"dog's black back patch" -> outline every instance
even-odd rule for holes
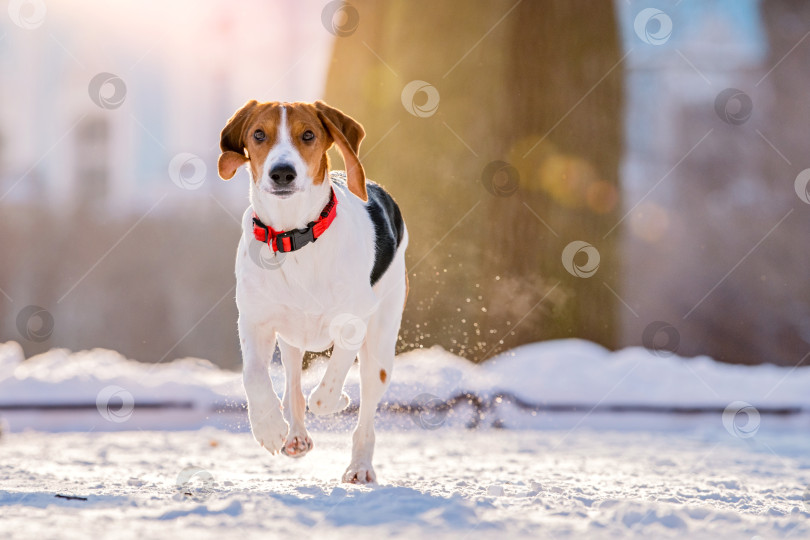
[[[372,286],[378,281],[389,267],[403,238],[404,232],[404,225],[400,210],[393,198],[378,184],[371,182],[367,182],[368,201],[366,205],[366,209],[374,225],[376,249],[375,254],[375,260],[370,279]]]
[[[404,224],[399,207],[391,196],[377,183],[367,180],[366,185],[368,197],[366,208],[374,226],[375,236],[375,259],[370,278],[371,286],[375,285],[389,267],[404,236]],[[330,175],[333,182],[346,184],[346,176],[344,171],[331,171]]]

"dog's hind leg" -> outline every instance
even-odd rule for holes
[[[319,385],[313,389],[308,400],[309,409],[316,415],[326,415],[341,411],[347,407],[350,402],[349,396],[342,390],[348,372],[357,356],[357,349],[347,349],[335,344],[331,357],[328,362],[326,370]]]
[[[285,414],[290,422],[290,429],[285,443],[281,450],[282,453],[290,457],[302,457],[314,446],[306,430],[305,423],[305,412],[306,404],[301,385],[301,380],[303,356],[303,350],[292,346],[279,337],[278,341],[281,354],[282,363],[285,369],[286,382],[284,396],[282,401]]]
[[[288,430],[288,425],[283,416],[279,399],[274,390],[268,370],[270,358],[275,346],[275,332],[260,325],[247,325],[240,316],[239,325],[239,333],[243,351],[243,382],[246,393],[248,406],[248,414],[252,432],[256,441],[271,453],[275,453],[283,447]]]

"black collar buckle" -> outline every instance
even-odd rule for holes
[[[277,234],[275,241],[278,252],[287,253],[285,252],[295,251],[316,240],[314,236],[314,222],[310,222],[306,228],[297,229]],[[283,238],[289,238],[290,247],[289,251],[284,249],[284,245]]]

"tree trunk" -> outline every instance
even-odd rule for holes
[[[491,1],[466,10],[457,4],[416,1],[382,3],[360,0],[352,3],[360,18],[357,30],[347,37],[337,37],[326,89],[326,100],[363,122],[368,135],[360,153],[368,175],[386,186],[401,205],[410,234],[408,263],[411,291],[403,322],[401,349],[436,343],[476,361],[523,343],[562,337],[584,337],[610,347],[615,346],[616,299],[606,285],[617,291],[616,231],[604,241],[603,236],[618,220],[618,164],[622,148],[622,57],[612,4],[565,0],[538,2]],[[576,277],[564,269],[562,257],[564,246],[581,239],[598,249],[601,264],[593,277]],[[411,81],[424,81],[438,91],[438,107],[433,110],[429,92],[417,92],[412,100],[401,96]],[[572,262],[582,267],[588,256],[580,252]]]

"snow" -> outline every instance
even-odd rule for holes
[[[524,345],[477,366],[438,347],[411,351],[397,357],[393,381],[383,400],[394,402],[411,402],[425,394],[444,400],[467,390],[486,397],[506,391],[533,403],[582,406],[637,405],[699,407],[725,407],[736,400],[758,407],[810,408],[810,367],[789,368],[766,364],[754,367],[718,363],[707,357],[685,359],[669,353],[633,348],[612,352],[590,342],[574,339]],[[114,386],[138,403],[172,402],[189,406],[188,418],[195,418],[197,423],[163,426],[168,429],[200,427],[212,409],[243,404],[244,398],[240,373],[222,370],[206,360],[190,358],[155,365],[129,360],[114,351],[100,349],[73,353],[59,348],[25,360],[18,343],[0,344],[0,407],[12,404],[60,404],[95,403],[100,392]],[[325,360],[315,363],[304,375],[304,391],[314,386],[325,368]],[[353,367],[345,387],[354,400],[360,395],[357,367]],[[93,425],[97,429],[134,429],[131,417],[121,426],[109,421]],[[272,370],[273,385],[280,394],[283,387],[283,374],[279,365]],[[209,419],[209,425],[218,425],[215,419]]]
[[[790,457],[772,454],[728,438],[593,430],[561,431],[464,430],[420,431],[380,431],[376,456],[381,485],[370,488],[341,484],[338,477],[349,460],[349,433],[313,432],[316,448],[301,461],[269,456],[248,435],[205,428],[201,431],[77,433],[14,432],[2,447],[0,470],[0,535],[29,538],[168,537],[182,531],[183,536],[205,538],[278,537],[303,533],[310,537],[351,538],[416,537],[453,538],[535,537],[748,538],[752,536],[806,538],[810,533],[810,514],[802,501],[804,485],[810,482],[810,460],[807,453]],[[189,466],[208,472],[179,490],[177,477]],[[56,499],[56,494],[86,497],[87,501]]]
[[[768,415],[768,407],[809,408],[810,368],[730,366],[705,358],[686,359],[636,348],[613,352],[581,340],[563,340],[523,346],[478,367],[439,348],[412,351],[397,357],[392,385],[384,400],[402,403],[446,400],[466,390],[490,400],[504,391],[536,404],[572,406],[555,413],[551,408],[528,411],[505,402],[486,409],[479,429],[464,428],[476,412],[465,404],[445,413],[433,411],[427,418],[380,413],[375,462],[380,484],[369,488],[339,483],[350,456],[352,414],[310,422],[315,449],[300,461],[268,454],[254,442],[246,427],[240,375],[196,358],[155,365],[138,363],[106,350],[76,352],[56,350],[25,360],[17,343],[0,344],[0,411],[9,427],[0,440],[0,538],[148,537],[246,538],[302,534],[335,538],[425,537],[448,538],[540,537],[557,538],[747,538],[810,538],[810,414]],[[615,414],[595,408],[610,405],[707,406],[706,414]],[[91,404],[89,410],[7,410],[18,405]],[[305,387],[312,387],[325,367],[318,362],[305,374]],[[346,386],[354,400],[358,394],[357,373],[353,369]],[[720,414],[733,403],[736,412],[749,405],[756,414]],[[273,366],[274,384],[281,390],[281,366]],[[175,404],[167,409],[142,408],[161,401]]]

